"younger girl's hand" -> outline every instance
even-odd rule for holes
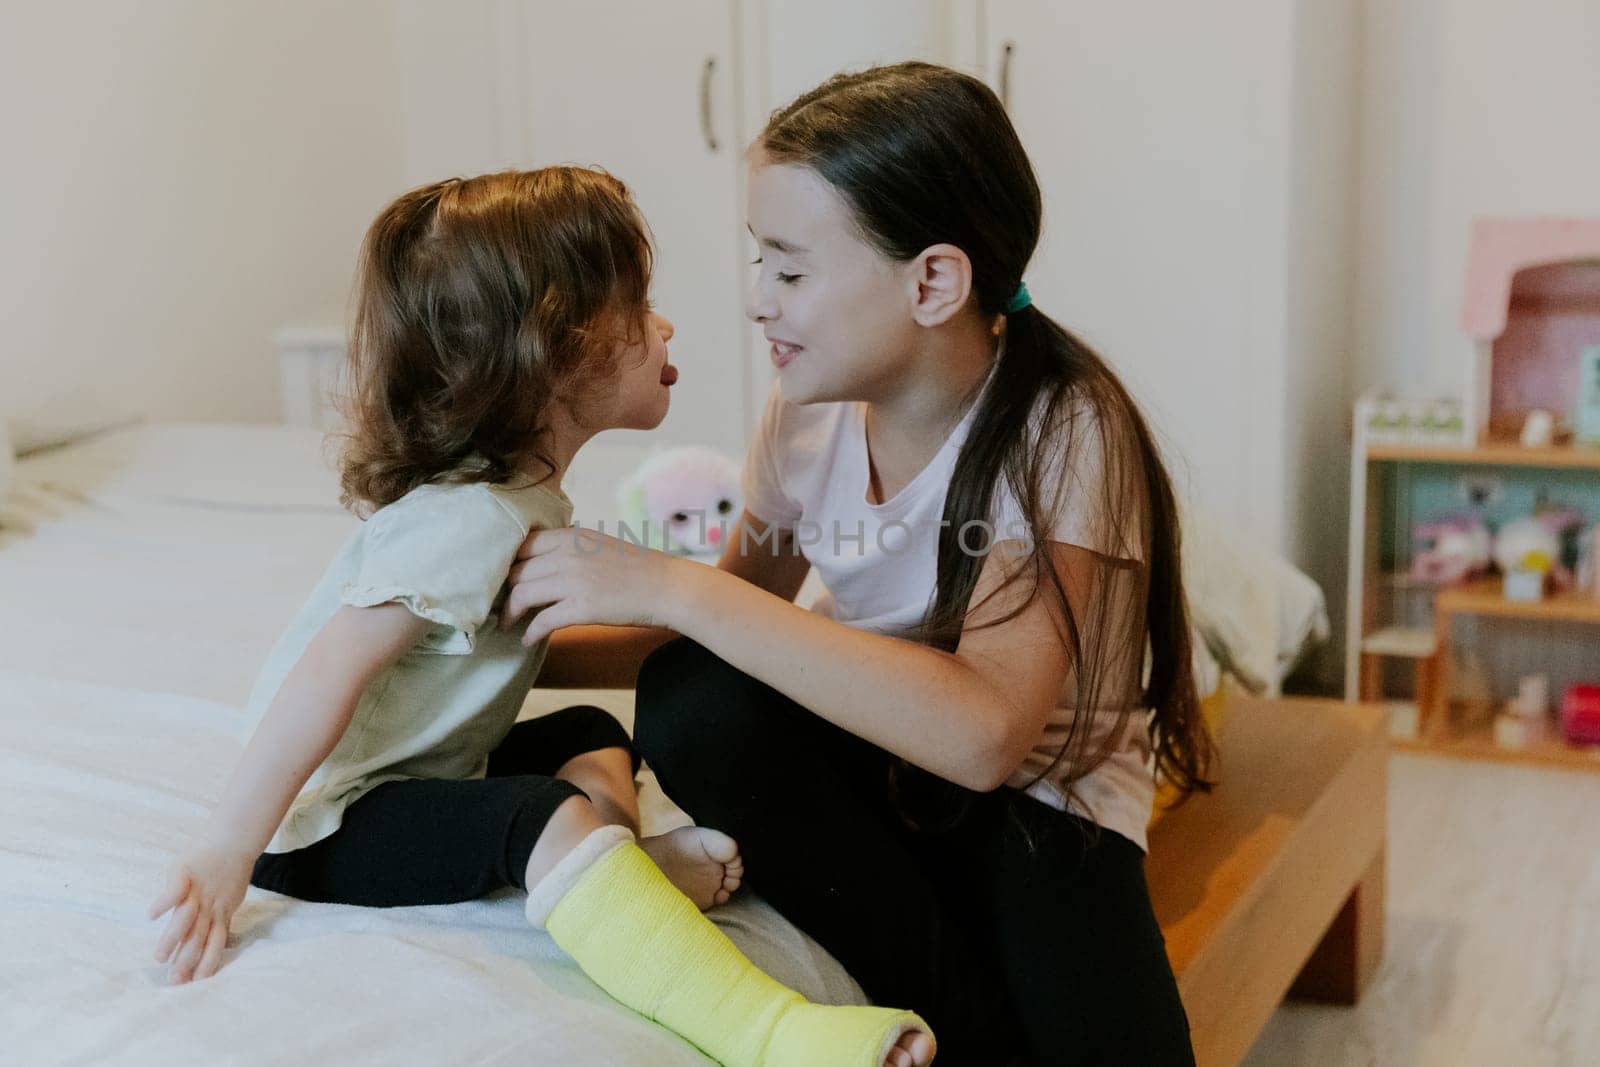
[[[155,958],[158,963],[170,963],[168,977],[176,984],[210,976],[217,970],[228,939],[230,920],[244,897],[256,858],[209,847],[197,847],[191,849],[173,863],[166,888],[150,908],[149,917],[154,920],[171,910],[172,916],[156,949]]]
[[[653,626],[669,625],[668,609],[679,597],[673,586],[684,576],[682,559],[586,528],[571,527],[534,532],[523,544],[508,579],[513,584],[502,613],[500,627],[509,628],[530,609],[538,611],[521,642],[529,647],[562,627],[584,624]]]

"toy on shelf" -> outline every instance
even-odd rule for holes
[[[1579,391],[1574,420],[1578,442],[1587,445],[1600,445],[1600,344],[1584,346],[1579,355]]]
[[[1555,444],[1557,435],[1556,428],[1556,415],[1543,409],[1535,409],[1528,412],[1520,432],[1520,443],[1526,448],[1548,448]]]
[[[1576,588],[1587,592],[1591,597],[1600,598],[1600,523],[1595,523],[1579,537],[1579,557],[1576,580]]]
[[[1556,566],[1560,548],[1560,536],[1537,517],[1526,517],[1507,524],[1495,538],[1494,553],[1496,564],[1504,576],[1504,593],[1509,599],[1521,601],[1536,601],[1543,598],[1547,578]]]
[[[714,564],[742,509],[741,465],[714,449],[698,446],[679,446],[652,452],[618,489],[622,520],[634,538],[648,546]]]
[[[1549,715],[1548,704],[1549,682],[1547,675],[1533,674],[1520,678],[1518,696],[1507,703],[1505,709],[1494,721],[1494,737],[1497,744],[1511,748],[1523,748],[1546,737],[1549,732]]]
[[[1473,231],[1461,325],[1474,344],[1468,379],[1466,420],[1470,439],[1484,443],[1516,442],[1531,424],[1534,439],[1549,445],[1570,443],[1574,425],[1580,439],[1600,436],[1600,396],[1580,391],[1584,381],[1591,393],[1600,381],[1594,350],[1600,347],[1600,219],[1523,218],[1478,220]]]
[[[1570,685],[1564,695],[1561,712],[1562,734],[1568,742],[1576,744],[1600,744],[1600,685]]]
[[[1557,591],[1567,591],[1575,586],[1575,573],[1562,562],[1568,557],[1564,544],[1583,526],[1583,514],[1574,508],[1544,505],[1532,515],[1509,522],[1496,535],[1494,545],[1494,561],[1505,577],[1505,593],[1511,599],[1529,601],[1541,599],[1547,586]]]
[[[1419,399],[1396,398],[1385,393],[1374,393],[1359,399],[1355,419],[1364,426],[1367,442],[1378,444],[1457,446],[1466,443],[1466,430],[1460,401],[1451,398]]]
[[[1413,529],[1413,557],[1409,575],[1414,581],[1436,586],[1460,584],[1487,571],[1491,556],[1491,540],[1489,532],[1482,519],[1475,515],[1458,515],[1430,522],[1416,524]]]

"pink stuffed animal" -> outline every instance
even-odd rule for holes
[[[1491,553],[1491,539],[1485,524],[1477,516],[1459,515],[1428,523],[1417,523],[1413,530],[1413,542],[1418,550],[1414,555],[1410,573],[1413,580],[1439,586],[1455,585],[1481,574],[1488,569]]]
[[[660,450],[650,455],[619,489],[619,501],[623,521],[638,540],[658,549],[714,563],[742,510],[741,466],[716,450],[699,446],[684,446]]]

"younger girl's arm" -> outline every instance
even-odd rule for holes
[[[158,962],[171,962],[170,975],[177,983],[214,974],[227,941],[229,920],[243,898],[255,860],[269,842],[297,793],[342,737],[369,681],[418,641],[430,624],[394,603],[368,608],[342,607],[312,640],[286,679],[256,729],[205,828],[173,866],[167,887],[150,908],[151,919],[173,911],[155,954]]]

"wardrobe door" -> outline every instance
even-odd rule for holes
[[[680,372],[669,415],[652,439],[712,445],[742,459],[751,369],[742,344],[742,211],[738,189],[743,147],[735,127],[734,0],[594,0],[581,4],[519,4],[525,147],[535,165],[569,162],[600,165],[629,184],[655,236],[657,254],[653,302],[677,327],[669,351]],[[618,442],[641,443],[641,435],[622,432],[604,435]]]
[[[1051,2],[1047,0],[984,0],[977,16],[981,72],[1003,97],[1044,189],[1044,232],[1027,280],[1037,305],[1095,346],[1123,376],[1168,444],[1173,476],[1213,511],[1267,523],[1277,504],[1265,499],[1251,460],[1263,444],[1254,424],[1258,390],[1278,381],[1280,353],[1263,353],[1253,271],[1283,235],[1283,225],[1259,187],[1270,168],[1261,166],[1262,144],[1252,133],[1256,93],[1272,78],[1271,47],[1234,0],[1213,4]]]

